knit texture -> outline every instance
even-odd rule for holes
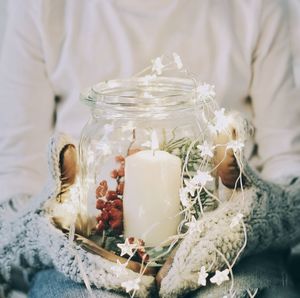
[[[30,269],[32,272],[54,266],[57,270],[63,273],[75,282],[83,282],[83,273],[80,269],[80,263],[91,285],[101,288],[124,291],[121,282],[138,278],[140,275],[130,270],[126,270],[127,274],[117,277],[112,268],[115,264],[99,256],[87,252],[79,246],[71,243],[66,235],[61,231],[55,228],[43,207],[45,201],[55,200],[61,189],[59,157],[61,151],[67,144],[74,144],[66,135],[58,134],[51,138],[49,149],[49,169],[50,175],[48,183],[42,193],[31,199],[28,208],[14,208],[11,212],[11,206],[15,206],[17,203],[12,204],[11,201],[18,201],[18,206],[22,206],[23,196],[15,200],[11,199],[0,207],[1,213],[0,221],[2,224],[0,230],[0,275],[8,284],[11,278],[12,269],[15,267],[21,267],[24,269]],[[135,297],[148,297],[149,292],[154,284],[154,278],[149,276],[143,276],[140,283],[140,288]]]
[[[185,237],[179,247],[170,270],[162,282],[160,293],[161,297],[175,297],[199,288],[198,281],[200,266],[205,266],[206,270],[211,273],[226,268],[228,264],[232,265],[242,257],[268,249],[277,250],[285,249],[297,242],[300,238],[299,220],[300,216],[300,179],[285,179],[285,184],[276,184],[262,180],[247,164],[244,173],[251,186],[243,191],[236,191],[231,199],[221,204],[217,210],[204,214],[197,227]],[[233,227],[229,227],[237,214],[243,214],[244,226],[247,232],[247,245],[238,259],[236,259],[245,242],[243,223],[240,223]]]
[[[233,263],[239,251],[243,247],[245,239],[243,225],[240,223],[233,227],[229,227],[238,213],[243,214],[243,219],[247,235],[247,245],[241,256],[257,253],[266,249],[280,249],[287,248],[298,240],[300,235],[300,230],[297,225],[300,214],[300,179],[293,179],[285,185],[274,184],[262,180],[247,164],[244,173],[251,187],[242,192],[237,190],[230,200],[224,202],[214,211],[206,213],[197,223],[193,230],[189,231],[179,247],[170,270],[162,282],[160,292],[161,297],[175,297],[199,288],[198,282],[198,276],[201,266],[205,266],[207,271],[213,273],[226,267],[226,262]],[[20,196],[12,199],[1,205],[0,212],[0,274],[6,282],[10,281],[13,266],[27,268],[31,272],[45,268],[54,267],[76,282],[83,282],[83,275],[78,261],[79,259],[91,285],[101,288],[124,291],[120,283],[139,277],[137,273],[127,269],[127,275],[117,277],[111,267],[115,264],[105,259],[85,251],[81,247],[70,242],[65,234],[53,226],[43,206],[45,201],[54,200],[61,190],[59,155],[64,146],[73,142],[67,137],[61,134],[52,137],[49,148],[49,163],[50,173],[49,182],[41,194],[29,200],[29,196]],[[143,276],[140,285],[140,289],[137,293],[137,297],[150,297],[149,291],[154,288],[154,277]],[[23,205],[24,201],[28,202],[28,208]],[[240,297],[246,294],[241,292]]]

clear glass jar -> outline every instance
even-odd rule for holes
[[[202,123],[205,119],[203,112],[209,112],[209,103],[197,100],[194,80],[164,77],[152,78],[149,82],[145,77],[125,80],[117,80],[101,83],[83,92],[81,96],[82,100],[91,107],[91,117],[82,132],[79,149],[81,172],[82,199],[86,203],[88,215],[95,220],[87,234],[124,234],[125,238],[132,237],[144,240],[147,247],[164,246],[179,231],[183,217],[180,196],[180,190],[185,184],[185,178],[193,176],[200,167],[204,165],[204,159],[200,155],[199,146],[204,140],[208,140],[207,132],[202,127]],[[210,161],[205,160],[205,167],[211,167]]]

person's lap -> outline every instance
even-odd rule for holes
[[[234,271],[234,276],[233,291],[237,295],[233,297],[251,297],[247,292],[254,294],[256,289],[260,289],[255,297],[260,298],[292,298],[300,297],[300,293],[297,293],[289,277],[286,272],[283,259],[280,255],[272,253],[265,253],[259,255],[248,257],[241,261],[236,267]],[[52,269],[38,272],[34,280],[29,294],[29,298],[50,298],[59,297],[63,298],[74,297],[79,298],[88,297],[88,292],[83,284],[78,284],[70,280],[60,273]],[[192,298],[213,298],[222,297],[229,293],[231,285],[231,280],[219,286],[211,284],[185,296],[185,298],[191,297]],[[112,297],[127,297],[128,295],[109,291],[101,289],[93,289],[93,293],[95,297],[111,298]],[[245,296],[240,294],[244,292]]]

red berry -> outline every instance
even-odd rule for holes
[[[101,219],[96,226],[97,231],[101,233],[103,232],[105,225],[103,221],[102,223]]]
[[[105,210],[102,210],[101,216],[101,220],[104,222],[107,222],[109,219],[109,212]]]
[[[120,199],[114,199],[116,200],[112,201],[112,206],[120,210],[123,210],[123,201]]]
[[[128,240],[129,243],[132,244],[135,242],[135,238],[133,237],[129,237]]]
[[[110,227],[114,230],[118,232],[122,232],[123,228],[123,224],[122,220],[116,219],[115,220],[111,220],[109,221]]]
[[[97,198],[105,196],[106,193],[108,189],[107,181],[105,180],[103,180],[103,182],[102,180],[96,190],[96,196]]]
[[[122,165],[118,170],[118,175],[119,177],[123,177],[125,174],[125,169]]]
[[[140,248],[142,249],[138,249],[137,252],[138,255],[143,262],[148,262],[149,258],[149,256],[146,252],[144,248]]]
[[[140,239],[138,239],[139,243],[139,246],[143,246],[144,248],[145,244],[144,240]]]
[[[111,190],[107,192],[106,196],[107,200],[114,200],[118,198],[116,191],[111,191]]]
[[[101,213],[96,216],[96,220],[98,223],[101,219]]]
[[[123,216],[123,212],[116,208],[112,207],[109,211],[109,215],[111,219],[118,219],[122,220]]]
[[[109,210],[110,210],[112,206],[112,202],[111,201],[107,201],[106,203],[105,201],[105,205],[104,209],[108,211]]]
[[[111,178],[116,179],[118,176],[118,170],[114,169],[111,173]]]
[[[101,199],[97,199],[96,204],[96,209],[101,210],[105,207],[105,202]]]
[[[120,163],[125,161],[125,158],[121,155],[115,157],[116,162]]]
[[[120,182],[117,187],[117,192],[119,195],[123,195],[124,191],[125,182],[124,184],[124,182]]]

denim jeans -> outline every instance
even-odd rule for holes
[[[255,256],[251,256],[244,259],[235,267],[234,274],[234,286],[235,298],[243,297],[251,297],[247,292],[248,288],[253,295],[255,289],[259,289],[258,294],[254,297],[259,298],[295,298],[300,297],[293,285],[285,269],[284,258],[281,254],[275,253],[264,253]],[[60,273],[53,269],[40,272],[36,275],[29,293],[29,298],[80,298],[89,297],[88,292],[83,284],[78,284],[70,280]],[[221,298],[228,293],[231,283],[230,281],[224,283],[220,286],[210,284],[205,287],[200,289],[185,296],[185,298]],[[94,296],[103,298],[120,297],[128,297],[128,295],[109,291],[102,289],[93,289]]]

